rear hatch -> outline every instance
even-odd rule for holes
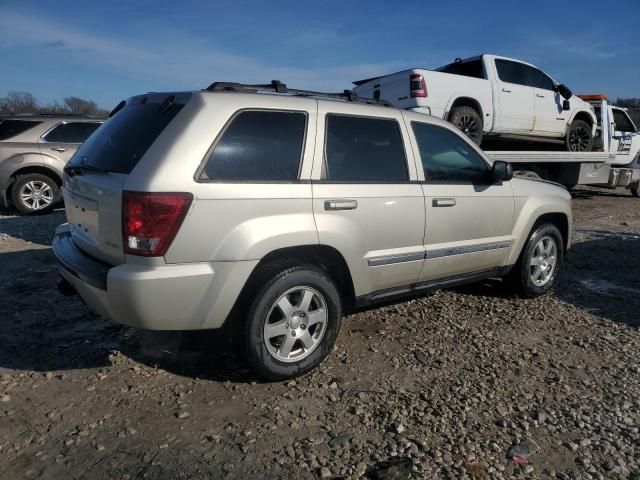
[[[107,120],[80,148],[65,168],[63,193],[67,218],[75,245],[89,255],[112,265],[123,264],[125,259],[122,235],[122,198],[127,179],[145,153],[182,108],[191,95],[185,94],[149,94],[132,98],[119,104]]]

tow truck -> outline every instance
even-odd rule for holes
[[[520,150],[516,150],[507,143],[491,146],[486,152],[490,158],[509,162],[513,164],[514,174],[531,178],[541,178],[560,183],[570,190],[577,185],[584,185],[608,188],[624,187],[629,189],[635,197],[640,197],[640,131],[629,116],[625,109],[610,105],[606,94],[578,95],[583,100],[591,104],[598,122],[594,143],[594,150],[590,152],[569,152],[540,150],[536,148]]]

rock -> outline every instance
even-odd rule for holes
[[[332,476],[330,469],[326,467],[321,467],[319,473],[320,478],[328,478]]]
[[[538,445],[532,438],[527,438],[517,445],[512,445],[508,451],[507,456],[511,458],[517,457],[526,460],[532,455],[539,451],[541,449]]]
[[[413,469],[413,461],[407,457],[400,457],[396,456],[372,466],[366,471],[365,475],[368,480],[404,480],[409,479]]]
[[[185,419],[189,417],[190,415],[190,413],[186,411],[179,411],[181,412],[176,412],[175,416],[179,419]]]

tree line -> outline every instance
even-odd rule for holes
[[[0,115],[33,114],[43,113],[48,114],[63,114],[83,115],[104,118],[109,114],[109,111],[98,107],[96,103],[92,101],[73,96],[66,97],[61,101],[56,101],[46,104],[40,104],[38,100],[30,92],[10,92],[5,96],[0,98]]]

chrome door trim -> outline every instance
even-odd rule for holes
[[[426,252],[425,257],[427,259],[431,259],[464,254],[473,253],[491,250],[507,248],[511,247],[512,243],[511,241],[502,241],[500,242],[494,242],[482,244],[438,249]]]
[[[424,250],[419,252],[411,252],[407,253],[386,255],[372,258],[368,259],[368,265],[372,267],[375,266],[379,266],[415,261],[420,261],[424,260],[425,256]]]

